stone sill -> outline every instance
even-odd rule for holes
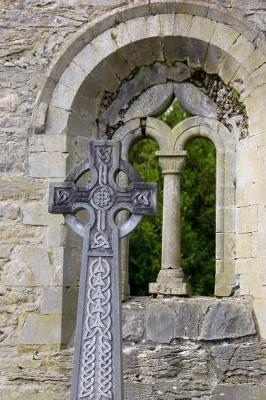
[[[257,332],[250,304],[246,299],[240,298],[232,298],[220,299],[209,297],[176,298],[155,299],[144,297],[132,297],[129,301],[123,304],[123,342],[131,342],[150,341],[155,343],[168,344],[176,340],[207,341],[217,341],[235,339],[251,336],[255,336]]]

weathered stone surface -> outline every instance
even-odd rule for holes
[[[177,99],[186,110],[193,115],[203,116],[207,117],[216,118],[218,113],[219,113],[219,109],[215,103],[199,89],[190,83],[182,83],[174,85],[174,92]]]
[[[26,344],[59,344],[61,341],[61,315],[47,315],[31,314],[26,319],[19,338],[17,343]]]
[[[229,399],[232,400],[264,400],[266,397],[266,385],[250,385],[246,384],[236,385],[222,385],[222,384],[217,386],[215,393],[211,398],[211,400]]]
[[[129,108],[124,117],[124,121],[127,121],[133,118],[139,117],[154,116],[158,116],[164,112],[172,101],[173,97],[173,84],[167,84],[163,85],[158,85],[154,86],[141,94],[137,100],[135,100]]]
[[[124,343],[124,369],[125,399],[131,399],[132,392],[135,400],[151,399],[155,400],[162,399],[180,400],[196,398],[210,400],[222,393],[228,393],[232,396],[239,393],[240,385],[247,387],[247,393],[252,393],[251,388],[258,390],[257,395],[264,389],[262,382],[266,375],[266,369],[263,355],[266,350],[265,344],[259,342],[257,337],[235,339],[234,343],[229,343],[225,340],[201,343],[195,340],[175,341],[170,344],[162,344],[143,339],[139,341],[131,340],[135,334],[136,327],[135,323],[127,326],[128,335]],[[39,344],[30,344],[19,354],[11,348],[0,347],[0,368],[5,379],[2,384],[1,395],[11,395],[10,385],[14,386],[14,380],[20,381],[20,386],[16,388],[17,393],[29,394],[28,398],[46,400],[45,394],[56,400],[67,399],[73,360],[73,350],[71,346],[58,352]],[[45,333],[49,326],[51,331],[46,334],[46,340],[57,340],[54,336],[56,316],[46,316],[42,321],[38,319],[38,315],[33,313],[23,328],[23,335],[27,334],[28,339],[38,329],[42,329]],[[137,315],[138,329],[143,324],[143,330],[149,307],[149,302],[147,298],[134,298],[129,302],[123,305],[124,321],[130,321],[133,315]],[[38,296],[36,292],[18,292],[16,299],[13,294],[6,295],[4,304],[10,303],[8,310],[12,313],[20,303],[21,310],[28,299],[32,299],[32,311],[36,309],[36,300]],[[218,301],[214,299],[199,298],[196,300],[186,299],[179,301],[184,309],[190,302],[206,311],[206,304]],[[17,325],[14,321],[10,320],[5,323],[12,333]],[[169,307],[169,300],[161,300],[161,307],[166,303]],[[181,317],[176,314],[177,322],[181,324]],[[228,300],[232,302],[237,300]]]
[[[205,340],[219,340],[229,338],[233,338],[242,337],[250,335],[255,335],[256,333],[255,325],[252,317],[251,310],[247,306],[247,305],[235,302],[230,304],[231,303],[216,302],[210,309],[203,323],[200,336],[200,339]]]
[[[162,303],[158,300],[154,300],[148,305],[146,321],[146,338],[156,343],[170,343],[173,339],[208,340],[221,340],[229,338],[234,338],[252,335],[256,334],[255,326],[250,309],[244,304],[233,300],[226,302],[206,298],[199,301],[199,303],[194,299],[182,301],[183,300],[169,300]]]
[[[143,305],[143,301],[138,301],[137,299],[134,301],[130,301],[124,305],[124,310],[122,322],[122,336],[124,341],[131,342],[138,342],[143,339],[145,330],[144,327],[145,309]]]
[[[29,174],[31,177],[40,178],[48,177],[55,178],[64,177],[66,174],[66,166],[67,154],[57,152],[53,153],[43,152],[39,152],[37,153],[31,153],[29,157],[29,163],[30,167]]]
[[[17,246],[12,253],[10,260],[1,272],[1,281],[3,285],[27,287],[28,286],[45,286],[49,285],[52,274],[52,267],[47,249],[45,247],[29,245],[31,246],[22,245],[24,246]]]
[[[62,216],[58,216],[52,215],[48,213],[47,204],[43,202],[39,202],[35,201],[34,202],[30,202],[24,203],[22,207],[20,208],[22,209],[23,223],[26,225],[34,225],[38,226],[47,225],[59,225],[64,223],[64,217]]]

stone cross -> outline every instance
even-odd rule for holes
[[[119,239],[133,230],[144,214],[153,214],[156,210],[156,184],[144,183],[134,171],[130,164],[121,159],[120,143],[114,141],[94,140],[89,143],[89,158],[75,167],[63,183],[52,183],[50,187],[49,209],[51,213],[65,213],[67,223],[78,233],[83,237],[83,243],[79,299],[76,330],[74,366],[72,379],[71,400],[123,400],[122,371],[121,296],[120,286]],[[131,213],[131,217],[122,227],[118,227],[114,220],[120,210],[127,210]],[[120,171],[126,173],[132,182],[130,186],[119,187],[116,182]],[[87,210],[89,214],[89,221],[86,225],[82,225],[75,215],[81,209]],[[85,187],[80,187],[77,182],[89,169],[91,174],[90,180]]]

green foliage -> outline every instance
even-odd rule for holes
[[[215,254],[215,147],[210,141],[203,139],[195,139],[187,145],[188,158],[186,167],[182,175],[181,206],[182,254],[182,263],[186,276],[187,281],[191,283],[194,295],[212,295],[214,286]],[[130,157],[130,161],[145,181],[158,182],[159,188],[158,198],[159,202],[159,208],[156,217],[144,217],[142,222],[130,237],[130,247],[129,264],[131,295],[148,295],[148,283],[156,281],[157,275],[160,269],[163,186],[163,179],[158,161],[154,153],[158,148],[156,143],[150,139],[144,139],[133,147]],[[171,127],[189,116],[176,101],[171,108],[160,118]]]
[[[143,218],[142,222],[134,232],[130,236],[129,263],[130,286],[132,295],[148,295],[148,283],[156,281],[157,275],[160,269],[161,249],[162,208],[162,203],[163,195],[162,191],[163,183],[160,167],[155,153],[158,149],[157,143],[150,139],[145,139],[134,146],[130,155],[130,160],[135,168],[146,182],[157,182],[160,189],[158,192],[158,210],[155,217],[147,216]]]
[[[211,142],[205,139],[195,139],[187,145],[188,158],[186,167],[182,175],[181,186],[181,214],[182,246],[182,265],[186,275],[187,281],[191,283],[194,294],[203,295],[212,295],[214,287],[215,257],[215,162],[215,147]]]

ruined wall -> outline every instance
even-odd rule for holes
[[[207,298],[152,300],[145,298],[135,298],[124,305],[123,313],[124,367],[125,400],[183,400],[187,399],[216,400],[221,398],[227,400],[264,400],[266,396],[266,346],[258,336],[249,301],[240,299],[218,300]],[[60,350],[49,346],[20,346],[17,351],[9,349],[1,352],[1,384],[0,399],[55,400],[68,400],[73,358],[73,348],[71,342],[68,347]]]
[[[61,350],[58,341],[58,331],[63,332],[66,325],[74,326],[76,287],[69,289],[66,282],[78,282],[78,271],[72,269],[73,261],[77,259],[76,238],[69,238],[61,217],[49,215],[46,207],[47,199],[47,180],[42,178],[43,168],[53,170],[54,176],[64,176],[67,145],[65,137],[43,138],[36,143],[29,134],[35,100],[50,66],[64,46],[88,23],[121,5],[132,4],[151,4],[155,1],[138,1],[34,0],[16,1],[0,0],[0,174],[0,293],[1,297],[0,316],[0,362],[1,368],[0,399],[16,398],[65,400],[71,371],[71,347]],[[142,303],[134,303],[128,311],[125,317],[125,374],[128,390],[128,399],[161,398],[167,399],[204,398],[219,399],[225,392],[224,399],[262,399],[266,397],[262,384],[265,376],[264,344],[255,332],[251,316],[240,301],[238,311],[247,317],[244,327],[239,321],[225,337],[198,338],[201,334],[199,324],[205,325],[207,316],[202,316],[202,323],[196,322],[198,333],[184,341],[185,333],[175,334],[165,341],[160,332],[154,337],[155,326],[151,325],[151,316],[142,312]],[[265,231],[257,232],[258,222],[258,209],[246,197],[251,195],[256,203],[256,192],[246,194],[243,180],[243,189],[238,192],[239,200],[245,202],[249,208],[248,214],[239,212],[240,227],[238,249],[242,257],[238,262],[238,270],[248,277],[247,271],[251,267],[245,260],[252,253],[251,244],[261,259],[261,280],[265,279],[265,267],[262,260],[265,255]],[[199,4],[216,5],[227,12],[227,24],[231,25],[231,15],[236,15],[262,32],[253,42],[263,47],[266,28],[266,3],[262,1],[194,1],[196,15]],[[65,245],[66,238],[74,243],[66,255],[48,250]],[[265,151],[265,143],[254,141],[254,148],[246,148],[247,154],[260,147],[260,157]],[[62,306],[62,265],[63,261],[65,265],[64,280],[67,302]],[[53,155],[44,158],[42,164],[35,154],[50,150]],[[243,294],[249,294],[248,282],[242,282]],[[265,212],[261,209],[260,225],[263,229]],[[201,307],[206,311],[206,305],[196,305],[192,299],[192,308]],[[167,313],[177,306],[166,305]],[[187,316],[184,316],[183,325],[187,326]],[[66,316],[62,322],[62,307]],[[218,335],[222,328],[218,323],[217,327]],[[239,383],[248,385],[240,388]],[[245,148],[245,142],[238,145]],[[228,323],[234,323],[234,316]],[[252,171],[252,163],[247,168]],[[263,170],[253,172],[263,174]],[[170,325],[176,322],[167,320]]]

